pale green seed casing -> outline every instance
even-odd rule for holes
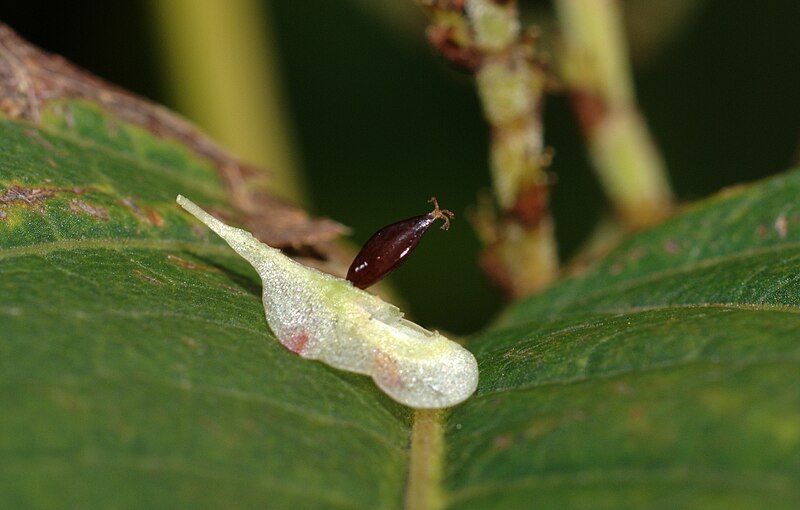
[[[406,319],[398,308],[344,280],[302,265],[275,249],[260,242],[248,232],[224,224],[181,195],[177,199],[178,204],[214,231],[254,267],[262,279],[264,305],[267,322],[281,344],[302,357],[320,361],[339,369],[371,376],[378,387],[398,402],[413,408],[448,408],[463,401],[475,391],[478,380],[477,362],[469,351],[435,331],[431,332]]]

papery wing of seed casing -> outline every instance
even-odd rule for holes
[[[399,309],[341,279],[299,264],[276,249],[263,244],[246,231],[224,224],[184,197],[178,196],[176,202],[223,238],[235,251],[249,262],[261,276],[263,285],[263,300],[267,322],[279,341],[290,350],[305,358],[318,360],[339,369],[369,375],[382,390],[400,403],[416,408],[440,408],[452,406],[466,399],[475,391],[478,380],[478,368],[474,356],[460,345],[435,332],[431,332],[405,319]]]

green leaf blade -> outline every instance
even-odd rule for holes
[[[797,275],[798,253],[800,249],[800,172],[796,171],[746,187],[739,187],[693,205],[665,225],[630,238],[600,262],[584,278],[568,280],[550,291],[511,307],[500,321],[506,324],[571,313],[636,306],[656,306],[663,303],[680,304],[725,303],[792,305],[800,303]]]
[[[174,205],[174,196],[189,189],[204,203],[223,210],[231,208],[214,166],[173,141],[160,139],[82,102],[59,104],[63,120],[46,116],[42,126],[0,119],[0,211],[0,385],[0,502],[11,507],[203,506],[337,508],[398,508],[405,480],[409,426],[407,412],[375,391],[370,381],[299,359],[280,345],[265,323],[259,279],[253,270],[218,239],[196,225]]]
[[[476,396],[449,416],[446,483],[453,508],[505,508],[526,504],[543,508],[578,507],[716,507],[757,508],[765,504],[788,509],[800,502],[800,312],[800,227],[800,212],[794,198],[800,191],[800,173],[790,173],[701,203],[662,226],[631,238],[583,277],[571,279],[538,296],[512,307],[494,327],[469,342],[479,361],[482,378]]]

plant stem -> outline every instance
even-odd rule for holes
[[[162,43],[167,79],[178,108],[231,150],[249,162],[271,170],[267,185],[273,193],[297,203],[303,203],[303,189],[290,129],[278,80],[279,73],[275,53],[268,29],[270,25],[265,7],[255,0],[206,1],[184,0],[154,0],[150,2]]]
[[[443,449],[442,410],[436,410],[416,409],[414,413],[410,452],[410,465],[406,491],[405,510],[438,510],[444,508],[444,500],[441,490],[441,478]]]
[[[512,296],[522,296],[540,289],[554,280],[558,272],[558,258],[552,218],[548,207],[549,181],[546,169],[550,159],[544,148],[541,106],[546,79],[545,70],[536,62],[532,39],[521,33],[516,0],[418,0],[432,16],[427,38],[452,64],[474,74],[485,116],[492,129],[490,158],[495,202],[501,211],[499,221],[485,208],[479,215],[479,233],[485,245],[482,264],[491,277]]]
[[[669,213],[672,207],[673,197],[667,177],[665,166],[636,103],[626,43],[624,38],[620,8],[617,0],[556,0],[555,4],[562,30],[564,52],[561,56],[561,69],[563,78],[570,92],[573,105],[590,148],[590,156],[601,181],[623,224],[630,228],[640,228],[657,222]]]

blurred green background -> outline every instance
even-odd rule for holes
[[[265,112],[276,134],[263,144],[284,153],[274,159],[301,170],[307,202],[315,213],[330,216],[352,227],[354,241],[360,244],[378,228],[390,222],[428,211],[427,199],[434,194],[459,216],[449,233],[431,232],[410,261],[392,277],[415,319],[428,326],[460,333],[475,331],[502,306],[502,299],[486,282],[476,264],[479,245],[463,214],[475,201],[477,190],[488,187],[487,132],[470,78],[448,69],[424,42],[425,18],[409,0],[264,0],[245,41],[264,52],[270,65],[251,75],[255,81],[270,80],[272,100],[279,108]],[[796,162],[800,137],[800,4],[795,0],[736,2],[720,0],[631,0],[625,3],[639,101],[667,161],[675,190],[682,201],[690,201],[732,184],[756,179],[784,170]],[[0,18],[37,45],[62,55],[110,81],[183,112],[234,146],[241,134],[212,124],[182,96],[202,92],[202,85],[178,72],[167,32],[181,29],[181,15],[165,19],[165,2],[180,11],[180,0],[47,2],[26,0],[3,2]],[[548,97],[545,122],[546,140],[557,152],[552,170],[559,176],[552,200],[562,256],[571,256],[607,208],[585,156],[585,148],[565,98]],[[552,26],[548,1],[519,3],[530,21]],[[221,54],[235,65],[249,53],[240,49]],[[197,0],[193,6],[209,2],[229,6],[224,0]]]

